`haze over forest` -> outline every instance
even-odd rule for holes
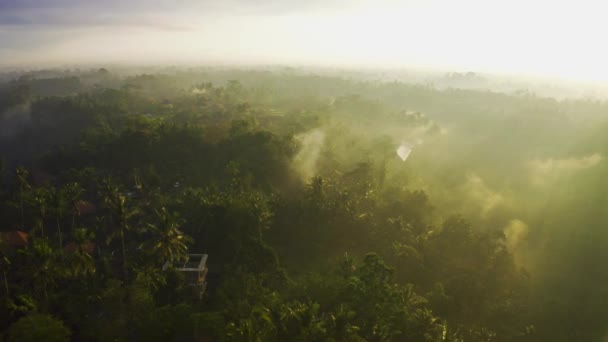
[[[602,4],[594,1],[379,1],[109,0],[0,0],[0,341],[599,341],[608,341],[608,196],[608,54],[601,34],[608,31]]]

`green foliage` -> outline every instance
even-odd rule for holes
[[[181,224],[179,219],[176,214],[168,212],[164,206],[161,210],[156,212],[160,224],[156,225],[148,223],[147,228],[153,236],[150,240],[146,242],[149,253],[163,261],[178,262],[187,258],[187,244],[191,239],[183,234],[179,229]]]
[[[11,326],[8,332],[8,341],[13,342],[32,342],[39,341],[62,342],[70,341],[71,332],[61,321],[49,315],[39,314],[31,314],[20,319]]]
[[[1,283],[0,327],[14,340],[27,340],[28,320],[41,320],[40,327],[58,327],[47,314],[62,318],[75,340],[98,341],[166,340],[189,341],[461,341],[600,340],[605,333],[606,272],[598,261],[608,256],[601,247],[607,241],[603,174],[606,170],[605,103],[583,100],[558,101],[523,93],[514,95],[398,83],[364,82],[287,70],[275,72],[204,69],[124,76],[118,71],[96,70],[55,77],[26,78],[0,85],[0,179]],[[208,253],[207,291],[200,301],[188,277],[175,269],[161,270],[166,261],[182,262],[189,253]],[[413,146],[405,162],[394,151],[403,143]],[[4,235],[19,230],[28,235],[25,243],[16,235]],[[451,82],[469,76],[450,75]]]
[[[195,321],[193,314],[192,308],[185,304],[181,304],[174,306],[168,306],[156,308],[147,314],[144,318],[137,322],[138,340],[147,341],[190,341],[194,339]]]

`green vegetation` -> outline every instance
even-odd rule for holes
[[[608,270],[603,264],[608,254],[606,195],[608,103],[592,100],[556,100],[522,92],[510,95],[488,91],[447,89],[393,82],[375,82],[299,73],[292,70],[260,71],[206,69],[176,70],[152,74],[125,75],[102,69],[37,78],[35,73],[0,84],[0,220],[1,242],[0,330],[7,341],[602,341],[607,334]],[[184,259],[188,253],[208,253],[208,285],[202,301],[195,295],[183,274],[163,264]],[[401,158],[396,152],[400,145],[410,153]]]

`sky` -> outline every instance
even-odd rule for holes
[[[16,66],[57,65],[80,63],[134,63],[207,64],[211,63],[307,65],[396,68],[420,67],[461,71],[490,72],[552,76],[584,80],[608,81],[608,50],[602,33],[608,32],[608,21],[602,18],[608,7],[600,1],[584,0],[571,1],[551,0],[364,0],[358,1],[336,0],[109,0],[99,1],[77,0],[0,0],[0,65]]]

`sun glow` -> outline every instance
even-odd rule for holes
[[[403,67],[419,66],[442,69],[552,76],[588,80],[608,81],[608,68],[604,67],[608,52],[602,36],[608,29],[608,22],[602,19],[604,4],[588,0],[576,2],[515,0],[506,2],[474,0],[453,1],[415,0],[401,2],[382,0],[320,7],[309,11],[290,11],[277,13],[226,11],[210,15],[200,10],[174,12],[144,17],[146,23],[164,20],[162,25],[151,27],[125,26],[94,26],[75,29],[49,29],[59,41],[41,46],[32,46],[22,51],[15,48],[0,49],[2,59],[25,62],[103,60],[107,59],[159,62],[203,62],[307,64],[342,66]],[[39,26],[29,33],[34,36],[46,34]],[[3,32],[8,36],[27,32],[20,30]]]

